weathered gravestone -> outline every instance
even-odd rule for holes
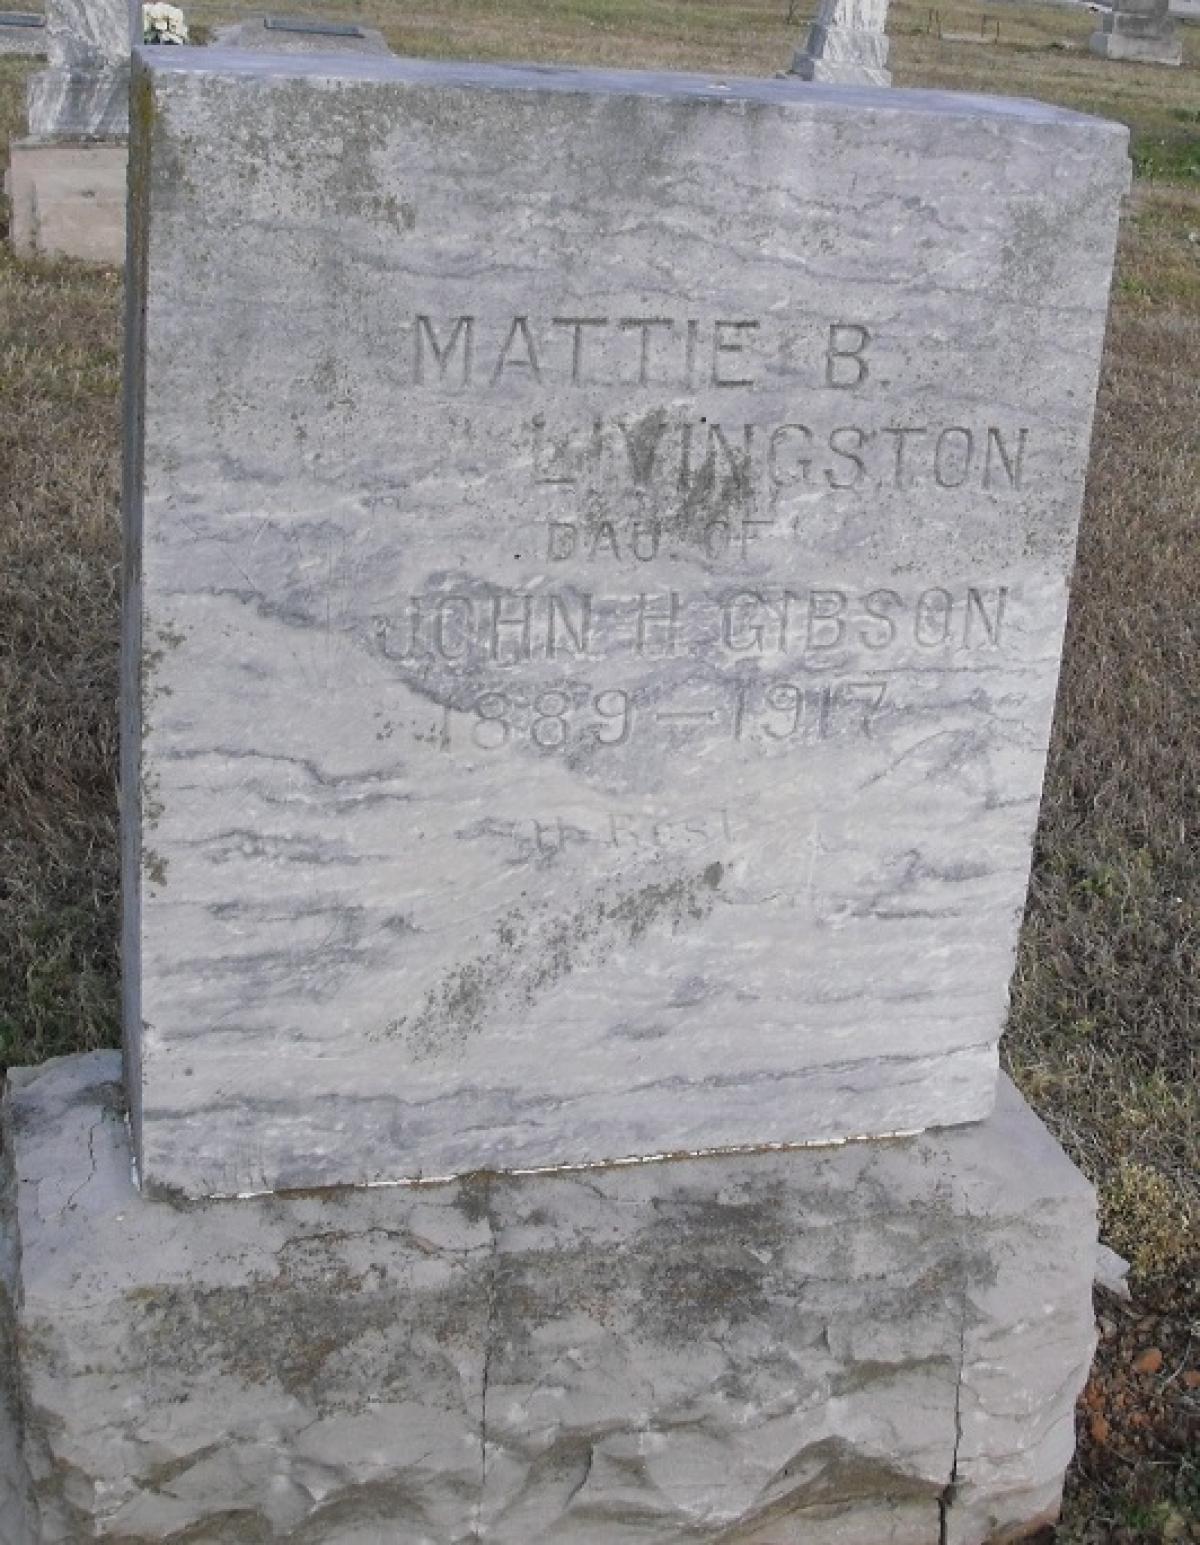
[[[822,0],[818,13],[810,26],[804,48],[795,52],[791,72],[804,79],[844,85],[888,86],[892,82],[887,63],[889,45],[886,30],[888,0]]]
[[[48,56],[48,67],[30,76],[26,86],[27,136],[12,143],[10,154],[13,244],[21,255],[62,255],[116,263],[123,260],[131,10],[128,0],[47,0],[44,50]]]
[[[784,85],[482,71],[413,63],[328,83],[329,64],[265,65],[163,62],[137,209],[145,311],[131,543],[141,587],[130,617],[128,1017],[135,1140],[148,1187],[198,1196],[882,1134],[983,1117],[989,1109],[1057,677],[1124,154],[1122,131],[1045,108],[914,95],[895,108]]]
[[[1104,15],[1101,26],[1089,37],[1090,51],[1104,57],[1179,67],[1182,61],[1182,47],[1175,20],[1170,11],[1169,0],[1117,0]]]
[[[1008,1085],[994,1110],[996,1055],[1050,722],[1120,197],[1128,182],[1124,129],[1030,103],[710,78],[158,51],[135,75],[127,474],[125,1087],[142,1195],[133,1189],[114,1057],[74,1059],[19,1077],[7,1105],[11,1321],[25,1349],[4,1443],[23,1457],[10,1504],[38,1545],[83,1526],[97,1539],[618,1545],[682,1539],[749,1545],[1000,1540],[1053,1513],[1091,1352],[1092,1195]]]

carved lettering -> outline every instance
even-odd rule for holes
[[[1029,430],[1025,428],[1018,429],[1016,448],[1006,447],[1000,429],[995,427],[988,427],[983,484],[986,489],[997,485],[1002,479],[1013,489],[1021,489],[1023,464]]]
[[[590,504],[626,489],[653,497],[658,509],[668,512],[674,507],[692,511],[701,503],[757,505],[774,510],[807,503],[814,488],[864,498],[878,490],[911,491],[922,487],[938,498],[969,488],[991,490],[1001,495],[1023,490],[1031,432],[1028,428],[991,425],[885,424],[875,428],[849,423],[825,426],[799,421],[775,424],[696,417],[660,406],[636,415],[594,420],[589,426],[551,427],[546,413],[530,417],[530,470],[534,484],[577,484],[580,498]]]
[[[596,593],[575,588],[435,592],[407,597],[394,617],[378,615],[371,620],[371,637],[381,657],[400,663],[435,661],[458,669],[490,664],[510,670],[521,663],[562,659],[668,658],[683,655],[757,659],[792,655],[824,671],[846,650],[860,648],[881,659],[891,650],[1000,650],[1012,600],[1008,586],[925,587],[908,591],[879,587],[855,593],[833,586],[777,587],[754,584],[733,587],[718,595],[685,595],[677,591]],[[658,533],[641,524],[631,539],[562,522],[552,535],[553,554],[579,557],[594,542],[634,540],[649,561]],[[710,548],[719,552],[731,539],[728,523],[714,521],[709,529]]]
[[[570,328],[572,335],[571,384],[578,386],[584,383],[584,329],[589,328],[602,328],[608,325],[608,318],[580,317],[554,317],[551,324],[557,327]]]
[[[853,389],[868,380],[869,368],[864,354],[872,336],[867,328],[859,324],[840,322],[829,326],[825,378],[826,386],[835,389]]]
[[[958,488],[964,485],[970,475],[974,450],[974,435],[970,429],[962,426],[952,426],[942,430],[937,437],[934,455],[934,476],[938,486],[944,488]]]
[[[639,594],[636,599],[636,652],[640,655],[656,653],[669,656],[675,654],[678,641],[680,610],[680,596],[672,590],[667,596]]]
[[[619,325],[622,330],[637,330],[640,336],[639,363],[637,382],[640,386],[648,385],[651,377],[650,361],[651,357],[651,341],[655,329],[663,329],[673,334],[676,325],[672,319],[660,317],[638,317],[621,319]]]
[[[427,346],[437,364],[439,381],[444,381],[453,357],[461,346],[461,385],[470,385],[472,377],[475,317],[466,315],[455,318],[449,338],[444,344],[439,344],[431,318],[420,314],[416,319],[414,333],[414,378],[418,385],[425,382],[425,350]]]
[[[538,383],[542,378],[535,343],[526,317],[518,316],[513,319],[509,332],[502,347],[491,378],[493,385],[501,378],[506,369],[516,369],[529,371]],[[513,353],[518,348],[524,353]]]
[[[751,375],[725,375],[724,370],[746,368],[740,358],[733,364],[721,357],[726,355],[741,356],[746,345],[739,335],[758,331],[759,324],[755,321],[718,321],[714,324],[713,341],[712,384],[721,387],[747,387],[753,385],[755,378]]]

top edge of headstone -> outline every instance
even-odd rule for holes
[[[788,107],[904,112],[951,118],[1017,120],[1032,125],[1083,125],[1124,145],[1129,133],[1123,124],[1030,99],[922,89],[861,87],[800,82],[792,79],[638,70],[616,70],[552,64],[446,61],[409,57],[358,56],[342,53],[290,55],[207,47],[203,50],[134,49],[135,58],[155,75],[250,76],[261,79],[329,81],[366,81],[403,86],[465,87],[492,91],[606,94],[680,100],[739,102]]]

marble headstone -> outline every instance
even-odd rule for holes
[[[28,135],[37,140],[85,140],[122,138],[128,133],[128,75],[131,38],[131,11],[128,0],[46,0],[46,48],[49,68],[30,77],[27,86]]]
[[[889,44],[885,31],[889,0],[822,0],[818,13],[811,24],[804,48],[794,53],[792,73],[806,80],[846,85],[889,86],[892,80],[887,65]]]
[[[1182,47],[1174,17],[1170,13],[1169,0],[1116,0],[1111,9],[1104,14],[1100,27],[1090,36],[1089,47],[1093,53],[1114,59],[1179,66],[1182,61]]]
[[[147,49],[135,66],[125,746],[127,1058],[135,1144],[148,1187],[196,1195],[432,1177],[890,1133],[981,1119],[989,1109],[1051,720],[1120,198],[1129,180],[1123,128],[1034,103],[717,78]]]

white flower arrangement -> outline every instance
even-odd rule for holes
[[[188,32],[183,11],[163,0],[154,0],[143,5],[143,41],[147,44],[166,44],[180,45],[188,43]]]

